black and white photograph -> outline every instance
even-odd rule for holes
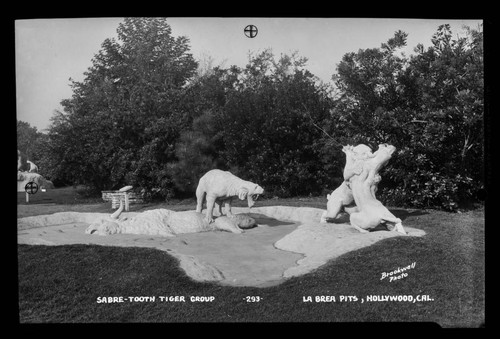
[[[490,135],[485,102],[483,19],[324,17],[51,17],[15,19],[15,104],[17,131],[17,295],[19,324],[229,323],[404,324],[434,328],[485,328],[485,211],[488,174],[486,135]]]

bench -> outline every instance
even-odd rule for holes
[[[107,202],[111,201],[112,205],[112,209],[118,209],[121,200],[124,200],[125,204],[125,211],[129,211],[129,205],[132,204],[144,203],[143,199],[142,194],[136,192],[128,191],[133,187],[127,186],[119,190],[109,191],[102,191],[102,199]],[[125,189],[129,187],[129,189]]]

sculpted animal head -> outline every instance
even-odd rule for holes
[[[251,207],[255,204],[255,200],[257,200],[258,199],[260,195],[264,193],[264,189],[260,186],[256,184],[251,183],[250,185],[243,186],[239,189],[238,194],[238,198],[243,201],[246,197],[248,201],[248,206]]]
[[[383,152],[389,155],[392,155],[396,149],[396,147],[392,145],[390,145],[386,143],[382,144],[380,144],[378,149],[376,153]]]
[[[252,195],[254,195],[258,196],[264,193],[264,189],[260,186],[256,184],[253,189],[253,191]]]
[[[360,144],[352,148],[352,150],[356,158],[358,158],[362,159],[370,157],[372,154],[371,148],[369,146],[362,144]]]
[[[351,145],[344,146],[342,150],[346,155],[346,164],[344,170],[344,180],[348,180],[354,175],[359,175],[363,170],[364,161],[374,156],[371,151],[371,149],[368,145],[360,144],[355,147]]]
[[[386,144],[380,144],[378,150],[374,153],[374,157],[377,162],[380,163],[380,167],[384,166],[389,160],[396,149],[396,147],[392,145]]]

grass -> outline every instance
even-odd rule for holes
[[[193,281],[179,268],[176,259],[164,252],[155,249],[106,247],[91,245],[45,246],[18,245],[19,317],[21,323],[169,322],[434,322],[444,327],[477,327],[485,323],[485,297],[484,208],[457,214],[435,211],[409,211],[402,209],[391,209],[404,220],[404,225],[425,230],[427,235],[421,238],[401,237],[387,239],[365,248],[348,253],[304,276],[292,278],[280,285],[266,288],[231,287]],[[435,300],[412,303],[404,302],[360,302],[368,295],[428,295]],[[298,206],[325,207],[322,198],[258,201],[259,206],[269,204]],[[156,296],[155,302],[96,303],[99,296]],[[413,263],[417,264],[403,279],[392,282],[380,280],[381,274]],[[336,303],[302,302],[308,296],[336,296]],[[189,296],[215,296],[213,303],[194,303],[189,301]],[[160,302],[159,296],[176,296],[185,296],[186,302]],[[357,296],[357,302],[339,302],[339,296]],[[260,302],[246,302],[246,296],[260,296]],[[192,202],[183,201],[171,206],[193,207]],[[155,206],[136,206],[145,209]]]
[[[20,205],[54,204],[62,204],[66,205],[79,204],[98,203],[102,203],[101,197],[86,197],[78,193],[82,191],[82,187],[75,188],[71,186],[67,187],[64,187],[52,189],[48,189],[44,192],[38,190],[36,194],[29,195],[29,202],[26,202],[26,192],[17,192],[17,204]]]

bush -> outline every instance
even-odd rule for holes
[[[462,203],[470,201],[472,197],[472,191],[476,189],[473,180],[468,177],[464,177],[458,174],[454,177],[450,177],[430,171],[416,169],[414,172],[407,173],[404,186],[390,188],[381,186],[379,193],[379,198],[386,203],[394,206],[418,208],[435,208],[453,212],[456,212]]]
[[[473,200],[484,187],[484,151],[482,146],[484,141],[483,125],[484,99],[482,34],[473,30],[467,30],[467,37],[460,37],[454,40],[447,24],[439,27],[432,40],[432,46],[426,49],[420,44],[415,49],[416,54],[408,58],[397,54],[395,50],[406,45],[406,33],[398,31],[394,37],[377,49],[368,49],[346,54],[338,66],[337,87],[341,94],[335,105],[332,115],[327,127],[328,131],[339,134],[336,138],[345,144],[367,143],[374,151],[379,143],[388,143],[394,145],[397,151],[381,174],[383,178],[378,195],[388,203],[399,206],[442,209],[455,212],[460,204]]]

